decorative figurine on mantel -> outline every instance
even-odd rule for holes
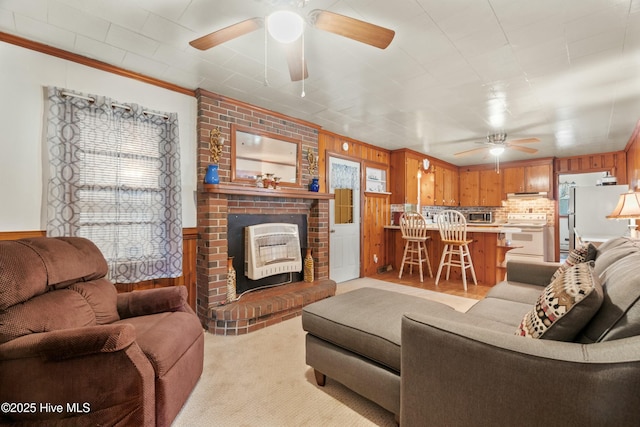
[[[318,159],[312,150],[308,148],[308,153],[307,157],[309,174],[312,176],[312,180],[309,186],[309,190],[315,192],[319,191],[319,186],[318,179],[319,178],[315,177],[317,171],[318,165]]]
[[[210,131],[210,139],[209,146],[211,154],[210,156],[211,164],[209,164],[204,179],[205,184],[219,184],[218,164],[221,155],[224,142],[224,138],[221,133],[218,127],[216,127]]]

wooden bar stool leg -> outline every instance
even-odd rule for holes
[[[427,247],[427,242],[424,242],[423,246],[424,250],[425,258],[427,265],[430,277],[433,278],[433,275],[431,266],[428,254]]]
[[[475,271],[472,260],[470,252],[470,249],[468,245],[466,245],[466,251],[468,256],[469,262],[469,267],[471,271],[472,276],[474,283],[474,285],[477,285],[477,281]]]
[[[408,241],[406,241],[402,259],[401,266],[398,278],[401,278],[402,276],[403,271],[407,254],[408,249],[410,242]]]
[[[423,247],[423,242],[416,242],[417,246],[418,258],[419,271],[420,279],[421,284],[423,281],[423,265],[422,267],[423,261],[422,255]]]
[[[446,243],[445,246],[443,250],[439,266],[436,278],[435,284],[437,287],[440,278],[443,267],[445,262],[445,258],[447,254],[447,250],[448,246]]]
[[[452,257],[454,253],[454,249],[453,245],[448,245],[448,251],[447,249],[448,254],[447,267],[446,280],[449,280],[450,275],[450,271],[452,262]]]
[[[464,290],[467,291],[466,269],[465,262],[465,254],[463,245],[459,245],[459,249],[460,265],[462,274],[463,286]]]
[[[414,256],[415,258],[415,242],[411,241],[410,244],[410,249],[409,251],[410,257],[408,261],[409,265],[410,273],[412,276],[413,272],[413,268],[415,261]]]

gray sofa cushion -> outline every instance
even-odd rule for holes
[[[629,239],[630,238],[624,237],[619,237],[608,240],[597,247],[597,254],[596,258],[608,250],[614,248],[619,247],[623,245],[630,247],[630,246],[634,246],[634,242]]]
[[[544,289],[542,286],[533,286],[530,284],[508,280],[499,283],[492,287],[492,289],[487,293],[486,298],[494,298],[523,303],[528,304],[534,304]]]
[[[400,336],[402,315],[408,312],[436,312],[454,310],[449,306],[417,297],[394,292],[370,288],[363,288],[310,304],[303,309],[302,316],[303,329],[315,336],[370,359],[399,373],[400,369]]]
[[[466,312],[468,314],[497,322],[496,325],[504,325],[501,331],[512,334],[521,321],[524,315],[531,309],[532,303],[525,303],[497,298],[485,298],[477,303]]]
[[[604,299],[600,309],[578,336],[576,340],[583,343],[589,343],[613,340],[640,334],[640,286],[638,286],[638,277],[640,277],[640,252],[633,253],[628,247],[609,249],[602,257],[612,253],[617,256],[620,251],[627,251],[627,256],[623,257],[605,268],[600,278],[602,282],[604,291]]]
[[[624,258],[637,251],[637,249],[632,245],[624,243],[618,247],[613,247],[603,252],[599,253],[595,261],[595,272],[598,276],[602,277],[604,272],[610,267],[618,261]]]

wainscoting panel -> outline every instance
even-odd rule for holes
[[[177,278],[159,279],[135,283],[119,284],[114,284],[119,292],[127,292],[129,291],[182,285],[186,286],[188,290],[188,302],[192,309],[196,310],[196,277],[195,270],[196,262],[197,232],[197,228],[183,228],[183,275]],[[45,231],[39,230],[33,231],[0,232],[0,240],[13,240],[27,238],[42,237],[46,235]]]

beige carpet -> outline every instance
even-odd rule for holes
[[[183,409],[174,422],[173,426],[222,426],[226,427],[255,426],[265,427],[312,426],[396,426],[394,415],[328,378],[325,387],[320,388],[316,385],[312,369],[305,364],[304,343],[304,332],[301,326],[301,318],[298,317],[243,336],[229,337],[205,334],[205,361],[203,375]],[[477,301],[372,279],[364,278],[339,284],[337,293],[342,293],[366,286],[392,290],[438,301],[449,305],[460,311],[465,311]]]

